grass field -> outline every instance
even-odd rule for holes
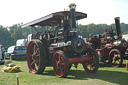
[[[122,66],[123,67],[115,68],[111,67],[109,64],[105,65],[106,64],[100,64],[99,70],[95,73],[94,74],[88,73],[85,72],[81,64],[76,68],[72,67],[69,72],[67,78],[59,78],[56,76],[55,75],[52,67],[48,67],[46,68],[44,73],[40,75],[36,74],[33,74],[29,73],[26,61],[11,61],[15,64],[21,66],[21,70],[23,70],[23,72],[19,72],[18,74],[19,76],[19,84],[22,85],[128,85],[128,71],[126,71],[125,64],[125,60],[124,62]],[[17,73],[8,73],[0,71],[0,85],[16,85],[16,75]],[[0,70],[3,66],[4,68],[4,65],[0,65]]]

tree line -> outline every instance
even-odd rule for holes
[[[33,31],[31,27],[21,28],[21,25],[23,24],[15,24],[9,27],[2,27],[4,26],[0,25],[0,44],[4,46],[2,47],[8,47],[12,45],[16,45],[15,44],[18,39],[24,39],[26,38],[28,34],[34,33],[36,32],[34,29]],[[92,35],[101,34],[103,33],[105,29],[112,28],[114,29],[114,32],[116,28],[115,24],[108,25],[106,24],[98,24],[90,23],[92,24],[85,25],[79,24],[77,27],[81,29],[80,34],[84,37],[89,37],[89,35],[94,34]],[[124,34],[128,33],[128,24],[122,23],[120,24],[122,33]],[[36,27],[36,30],[40,30],[40,27]]]

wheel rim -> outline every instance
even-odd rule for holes
[[[55,53],[53,57],[53,65],[54,71],[56,75],[56,76],[60,77],[64,77],[66,73],[66,63],[64,57],[64,55],[58,52],[59,53]]]
[[[83,63],[82,64],[86,72],[91,73],[93,73],[97,71],[98,67],[98,62],[100,62],[96,59],[99,59],[95,56],[97,56],[94,52],[94,51],[90,49],[90,51],[89,49],[87,53],[85,53],[89,56],[89,60]]]
[[[29,43],[27,50],[27,61],[29,69],[31,73],[37,73],[38,69],[39,69],[40,61],[40,54],[38,45],[33,41]]]
[[[110,64],[114,67],[119,67],[121,65],[122,61],[120,53],[116,52],[118,51],[113,51],[112,53],[111,51],[110,58]]]

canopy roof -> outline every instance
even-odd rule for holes
[[[53,13],[44,17],[38,19],[30,22],[22,25],[22,28],[30,26],[40,25],[41,26],[54,26],[58,25],[63,17],[64,13],[65,15],[70,13],[70,11],[62,11],[60,12]],[[87,14],[85,13],[80,12],[76,12],[76,20],[83,19],[81,18],[86,18],[87,16]]]

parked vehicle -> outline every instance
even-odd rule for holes
[[[5,51],[5,58],[10,58],[11,57],[13,59],[17,59],[26,58],[26,46],[12,46],[8,48],[7,51],[6,53]]]
[[[109,63],[114,67],[118,67],[122,65],[123,61],[123,59],[128,59],[128,42],[123,38],[122,37],[120,25],[120,19],[121,18],[117,17],[115,19],[116,28],[116,32],[118,33],[114,33],[112,28],[109,28],[108,32],[106,28],[105,32],[102,34],[96,35],[89,38],[88,39],[87,41],[93,45],[93,46],[96,50],[99,56],[101,62],[105,63]]]
[[[2,59],[2,46],[0,44],[0,59]]]
[[[3,51],[4,53],[7,52],[8,47],[3,47]]]
[[[79,30],[76,25],[76,20],[79,20],[87,17],[87,13],[77,12],[75,10],[76,5],[74,4],[70,4],[69,7],[70,7],[70,11],[62,11],[54,13],[33,21],[29,23],[22,25],[22,28],[30,26],[32,27],[37,26],[37,25],[42,27],[42,29],[43,31],[45,27],[51,27],[49,29],[47,28],[46,32],[44,33],[39,30],[36,34],[32,34],[31,41],[28,42],[27,47],[27,62],[29,70],[29,72],[33,73],[42,74],[42,73],[45,69],[46,66],[53,66],[54,70],[55,73],[57,77],[62,77],[60,78],[66,77],[68,72],[72,65],[74,65],[77,69],[78,64],[81,63],[86,72],[90,73],[94,73],[97,72],[99,63],[99,59],[97,54],[94,49],[89,46],[78,33]]]
[[[16,46],[26,46],[27,40],[28,39],[18,39],[16,42]]]
[[[4,55],[2,47],[2,45],[0,45],[0,64],[4,64],[5,60],[4,62]]]

